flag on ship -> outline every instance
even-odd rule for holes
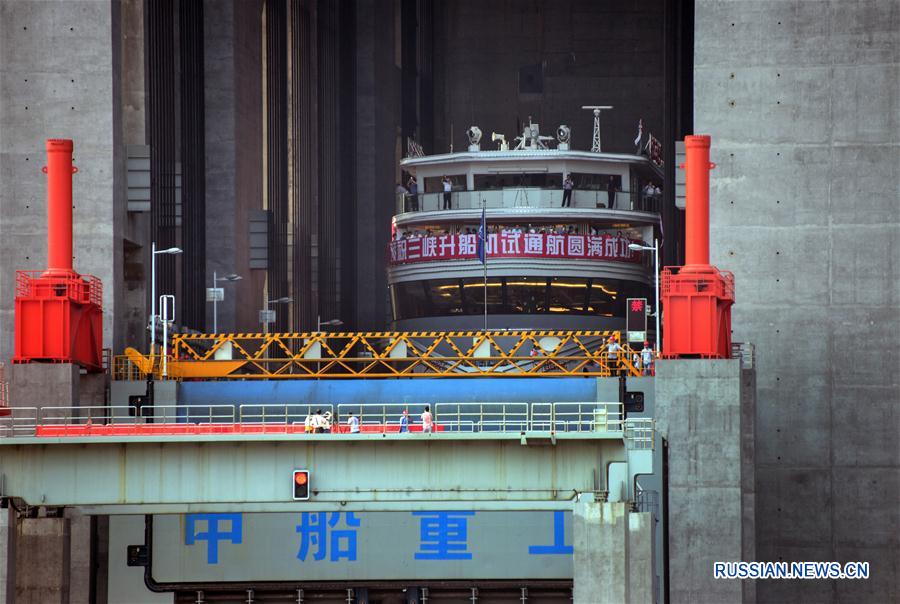
[[[486,228],[486,211],[483,206],[481,220],[478,233],[477,252],[478,258],[482,264],[486,264],[486,237],[487,233]]]
[[[639,121],[638,128],[638,132],[636,137],[634,141],[634,146],[639,146],[642,139],[643,133],[642,117]]]

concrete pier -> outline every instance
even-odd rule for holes
[[[653,558],[652,517],[650,513],[631,513],[629,504],[587,501],[575,503],[574,516],[574,600],[575,604],[654,603],[652,578],[654,574]]]
[[[713,578],[712,570],[714,561],[755,560],[755,530],[754,445],[755,381],[753,368],[743,367],[738,359],[714,360],[690,359],[658,362],[656,370],[656,416],[658,429],[668,443],[669,575],[669,594],[671,603],[724,602],[755,602],[755,582],[718,581]]]

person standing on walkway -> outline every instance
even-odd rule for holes
[[[618,189],[615,179],[616,178],[610,175],[607,187],[608,196],[608,200],[607,209],[614,209],[616,197],[616,193]]]
[[[419,207],[418,200],[418,185],[415,177],[411,176],[407,183],[407,188],[409,192],[410,202],[410,211],[418,211]]]
[[[641,352],[642,365],[643,371],[643,376],[652,375],[651,370],[651,366],[653,362],[653,350],[650,348],[648,340],[644,342],[644,347]]]
[[[311,424],[313,429],[313,432],[318,434],[324,432],[324,425],[325,421],[321,409],[317,409],[313,415]]]
[[[623,349],[612,335],[609,339],[607,349],[607,355],[609,367],[613,375],[617,375],[619,372],[619,354]]]
[[[350,434],[358,434],[360,431],[359,423],[359,419],[351,412],[349,412],[348,425]]]
[[[430,407],[426,405],[424,411],[421,415],[423,426],[423,433],[433,433],[433,417],[430,411]]]
[[[563,194],[562,207],[571,207],[571,200],[574,183],[570,176],[571,175],[567,175],[563,183]]]
[[[443,209],[447,210],[451,209],[452,183],[451,179],[445,175],[442,179],[443,189]]]
[[[409,433],[409,425],[408,410],[404,409],[401,416],[399,426],[399,433]]]

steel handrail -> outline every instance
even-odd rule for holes
[[[578,402],[558,401],[549,403],[501,402],[339,404],[336,411],[331,404],[259,404],[157,405],[138,408],[133,406],[33,407],[12,407],[10,415],[0,417],[0,436],[34,436],[42,426],[49,429],[44,435],[90,435],[92,426],[144,426],[146,431],[164,433],[167,426],[186,425],[214,427],[220,424],[226,431],[258,428],[291,431],[289,427],[302,424],[316,410],[331,412],[334,431],[347,432],[346,425],[351,410],[359,419],[361,427],[379,426],[383,433],[399,431],[402,410],[414,409],[409,421],[410,427],[421,425],[417,413],[427,405],[432,409],[435,424],[443,432],[589,432],[620,433],[630,449],[653,449],[655,445],[655,421],[651,418],[625,418],[623,403],[586,401]],[[184,429],[170,428],[182,434]],[[99,435],[111,432],[95,430]]]

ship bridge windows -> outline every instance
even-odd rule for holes
[[[459,279],[447,279],[443,280],[431,280],[423,282],[427,284],[426,291],[431,303],[431,314],[445,316],[452,315],[465,314],[464,312],[461,283]]]
[[[477,174],[474,177],[475,190],[483,191],[490,190],[500,190],[506,188],[560,188],[562,181],[562,175],[557,173],[538,172],[534,173],[520,173]]]
[[[489,277],[487,281],[488,314],[570,314],[612,317],[625,317],[625,300],[630,297],[649,297],[650,289],[647,285],[625,280],[530,276],[508,277]],[[469,277],[460,279],[439,279],[396,283],[390,287],[395,321],[426,317],[483,314],[485,290],[482,278]]]
[[[616,190],[623,191],[622,178],[620,175],[572,172],[570,175],[574,183],[574,189],[579,190],[607,191],[610,178],[613,178],[616,185]]]

